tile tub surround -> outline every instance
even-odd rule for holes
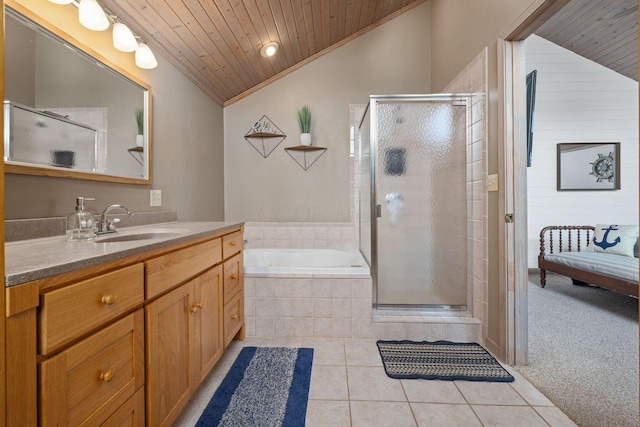
[[[340,222],[334,223],[284,222],[245,222],[245,248],[270,248],[313,249],[317,248],[324,249],[357,249],[356,235],[353,224]]]
[[[372,284],[370,276],[356,277],[325,276],[267,277],[254,277],[244,275],[245,291],[245,330],[248,337],[288,337],[349,338],[372,338]]]
[[[245,275],[245,329],[248,337],[263,338],[325,338],[382,339],[427,341],[444,340],[482,343],[482,327],[480,320],[469,317],[409,316],[374,316],[372,308],[372,282],[370,277],[340,277],[336,276],[256,277]]]

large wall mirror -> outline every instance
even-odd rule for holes
[[[60,32],[49,31],[15,10],[5,6],[5,124],[4,135],[6,172],[140,184],[151,184],[150,87],[133,77],[116,71],[104,61],[97,60],[62,38]]]

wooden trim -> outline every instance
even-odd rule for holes
[[[386,23],[400,15],[424,3],[427,0],[419,0],[399,10],[370,26],[345,38],[325,49],[301,61],[270,78],[256,85],[228,100],[224,102],[223,107],[227,107],[243,99],[282,78],[327,54],[332,52],[360,36]]]
[[[14,367],[7,361],[6,324],[6,288],[4,292],[0,292],[0,372],[0,424],[8,426],[7,407],[7,369]],[[5,268],[4,244],[5,238],[4,226],[5,220],[5,211],[4,207],[5,193],[4,162],[0,162],[0,238],[3,243],[0,252],[0,272],[4,278]],[[4,100],[4,31],[0,31],[0,44],[3,48],[0,51],[0,96]],[[0,113],[0,123],[4,130],[4,108]],[[4,12],[0,15],[0,28],[4,28]],[[4,143],[0,147],[0,152],[4,159]],[[0,0],[0,5],[4,11],[4,1]]]
[[[502,202],[499,206],[499,218],[497,219],[503,226],[498,228],[498,245],[499,253],[505,255],[498,257],[499,275],[499,309],[501,317],[505,320],[499,324],[499,339],[491,350],[502,356],[507,363],[513,363],[513,345],[510,338],[514,327],[514,318],[513,295],[509,290],[513,275],[511,268],[513,259],[513,253],[510,244],[513,237],[513,228],[503,223],[502,219],[506,213],[513,212],[513,192],[511,176],[513,155],[512,153],[513,123],[507,107],[512,101],[512,81],[507,77],[512,75],[511,62],[512,51],[511,45],[502,40],[498,40],[497,50],[498,68],[498,81],[504,81],[503,85],[499,86],[498,107],[498,129],[502,130],[499,134],[499,150],[498,167],[500,172],[499,176],[498,197]]]
[[[3,339],[3,344],[6,345],[6,359],[7,365],[6,388],[12,392],[7,398],[6,413],[6,426],[37,426],[37,399],[38,393],[37,389],[36,346],[37,339],[36,318],[36,308],[32,309],[6,319],[2,316],[3,321],[6,320],[6,343]]]
[[[58,178],[72,178],[106,182],[149,185],[152,183],[150,179],[128,178],[87,172],[82,172],[70,170],[49,168],[24,164],[20,164],[5,162],[5,172],[15,174],[43,176]]]
[[[538,262],[540,270],[552,272],[585,282],[602,288],[617,292],[632,297],[638,298],[638,283],[631,282],[596,273],[578,269],[565,265],[548,261],[540,256]]]
[[[511,41],[524,40],[552,16],[569,3],[572,0],[536,0],[503,32],[500,38]]]
[[[39,289],[38,282],[34,281],[6,288],[5,290],[6,298],[6,316],[8,317],[13,316],[29,309],[37,307],[39,304]]]
[[[512,292],[517,296],[514,300],[514,334],[513,341],[515,365],[526,365],[528,357],[528,306],[527,287],[528,283],[527,228],[527,177],[526,116],[526,68],[524,41],[512,41],[513,67],[513,105],[511,110],[513,114],[513,158],[512,162],[513,174],[513,211],[515,218],[513,225],[513,270],[514,280]]]

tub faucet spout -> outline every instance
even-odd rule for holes
[[[115,233],[116,231],[115,224],[119,222],[119,218],[115,218],[111,220],[107,219],[107,215],[111,210],[116,209],[121,209],[125,211],[128,217],[132,216],[132,212],[122,204],[114,204],[104,209],[100,217],[100,220],[97,226],[96,234],[101,235],[99,234]]]

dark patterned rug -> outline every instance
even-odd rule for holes
[[[515,380],[490,353],[477,343],[458,343],[446,341],[425,342],[403,341],[385,341],[381,340],[377,343],[387,375],[392,378],[401,379],[420,379],[457,380],[500,382],[511,382]]]
[[[196,425],[198,427],[229,426],[294,427],[304,426],[306,413],[313,355],[313,348],[293,348],[245,347],[241,351],[234,363],[213,396]]]

